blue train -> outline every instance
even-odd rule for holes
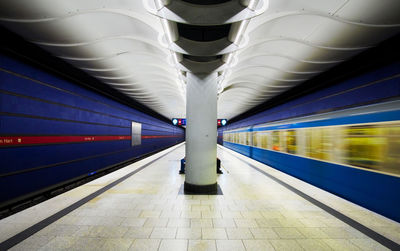
[[[326,113],[307,116],[227,130],[223,131],[223,145],[240,153],[292,175],[391,218],[400,222],[400,102],[398,100]]]

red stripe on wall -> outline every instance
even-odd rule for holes
[[[150,135],[146,135],[141,137],[142,139],[155,138],[169,138],[174,137],[178,137],[180,136],[172,135],[153,135],[155,136]]]
[[[131,140],[131,136],[18,136],[4,137],[0,136],[0,146],[10,146],[21,145],[42,144],[65,143],[87,142],[98,141],[103,141],[126,140]]]
[[[125,135],[123,136],[0,136],[0,146],[12,146],[25,145],[44,144],[67,143],[92,142],[99,141],[104,141],[127,140],[131,140],[132,136]],[[143,139],[164,138],[179,137],[175,135],[145,135],[140,137]]]

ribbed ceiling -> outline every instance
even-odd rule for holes
[[[13,0],[0,2],[0,21],[2,25],[87,73],[167,117],[185,117],[185,82],[184,71],[188,70],[177,62],[183,60],[190,62],[213,60],[221,76],[219,84],[218,117],[229,119],[307,80],[394,35],[400,31],[400,0],[260,0],[254,7],[250,6],[252,1],[207,1],[207,4],[219,3],[214,6],[200,5],[198,1],[120,0],[116,1],[98,0]],[[216,16],[206,20],[199,17],[192,17],[190,11],[196,13],[196,6],[200,6],[199,12],[208,10],[212,13],[219,13],[216,6],[222,10],[231,6],[239,11],[237,15],[212,14]],[[178,34],[167,34],[165,20],[180,22],[177,28]],[[173,9],[189,15],[177,15],[168,10],[169,5]],[[228,41],[238,34],[242,36],[236,41]],[[168,45],[168,37],[176,42]],[[223,67],[217,62],[227,62]],[[208,24],[197,26],[203,22]]]

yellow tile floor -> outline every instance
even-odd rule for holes
[[[180,160],[184,154],[184,145],[179,145],[175,150],[116,186],[18,244],[12,250],[164,250],[172,251],[185,250],[258,250],[388,250],[383,246],[319,208],[237,159],[241,158],[282,180],[374,230],[397,242],[400,242],[400,224],[369,211],[262,164],[223,148],[218,147],[218,155],[222,162],[224,173],[217,178],[224,195],[179,195],[178,192],[184,180],[184,175],[178,175]],[[163,153],[159,153],[52,199],[41,204],[0,221],[0,240],[3,241],[33,224],[139,167]]]

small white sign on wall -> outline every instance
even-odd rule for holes
[[[133,122],[132,123],[131,132],[132,140],[131,138],[132,146],[140,145],[141,143],[141,130],[142,126],[141,123]]]

